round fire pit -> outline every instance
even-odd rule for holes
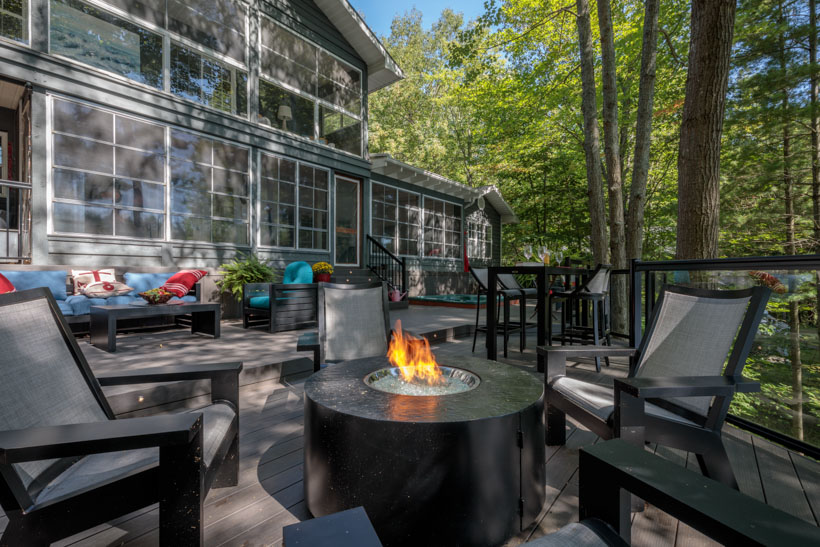
[[[398,367],[389,367],[380,369],[366,376],[365,383],[377,390],[393,394],[417,396],[436,396],[449,395],[468,391],[477,387],[480,382],[479,377],[467,370],[444,366],[439,366],[443,376],[441,383],[429,385],[422,383],[410,383],[403,380]]]
[[[308,509],[316,517],[363,505],[384,545],[498,545],[533,522],[544,503],[545,460],[543,414],[543,384],[535,376],[509,365],[473,358],[446,359],[441,367],[449,385],[443,394],[418,394],[416,388],[435,390],[444,386],[410,386],[411,395],[390,392],[407,388],[385,358],[379,357],[346,362],[315,373],[305,384],[305,495]]]

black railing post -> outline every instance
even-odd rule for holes
[[[406,258],[402,256],[402,270],[401,268],[402,285],[401,292],[406,293],[409,298],[409,285],[408,274],[406,264]]]

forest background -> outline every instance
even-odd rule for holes
[[[405,72],[405,80],[371,95],[369,109],[369,145],[371,153],[387,152],[398,159],[472,186],[497,185],[522,222],[504,228],[502,262],[522,261],[524,245],[545,245],[568,256],[623,267],[630,257],[648,260],[820,253],[820,182],[818,178],[817,81],[816,0],[718,0],[736,10],[729,29],[728,80],[719,153],[719,194],[714,201],[715,244],[694,254],[680,231],[701,227],[679,222],[678,199],[689,180],[683,171],[681,130],[686,98],[693,2],[711,6],[719,3],[670,0],[489,0],[477,20],[468,21],[446,8],[431,28],[423,28],[421,12],[413,10],[395,18],[383,43]],[[818,283],[815,273],[790,272],[788,294],[773,299],[763,329],[768,335],[747,372],[765,383],[762,396],[738,396],[731,411],[820,446],[820,356],[817,349]],[[594,130],[600,149],[596,157],[587,148]],[[581,23],[588,12],[586,38]],[[584,52],[591,62],[584,73]],[[590,157],[601,164],[590,169]]]

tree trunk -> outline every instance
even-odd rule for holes
[[[815,253],[820,253],[820,123],[818,119],[818,96],[820,92],[820,85],[818,81],[817,58],[817,29],[816,0],[809,0],[810,20],[809,51],[810,63],[811,135],[811,162],[813,218],[813,249]],[[816,271],[815,327],[820,338],[820,271]]]
[[[678,210],[676,259],[716,258],[718,251],[719,225],[719,181],[720,149],[736,8],[736,0],[692,0],[690,48],[684,106],[682,116],[678,163]]]
[[[582,109],[584,120],[584,146],[588,184],[588,201],[591,231],[591,247],[594,260],[599,263],[605,263],[607,258],[607,242],[606,219],[603,195],[603,185],[600,164],[600,138],[597,117],[597,105],[594,66],[594,54],[588,0],[576,0],[578,16],[577,20],[581,65],[582,95]]]
[[[603,120],[609,205],[610,258],[614,269],[623,269],[627,267],[624,225],[624,209],[622,171],[620,155],[620,134],[618,122],[618,99],[614,38],[610,0],[598,0],[598,16],[601,39],[602,62]],[[626,276],[616,275],[611,278],[611,312],[612,330],[621,333],[627,332],[627,319]]]
[[[626,226],[627,258],[641,258],[644,226],[644,216],[649,165],[657,50],[659,5],[659,0],[647,0],[645,9],[637,118],[633,167]]]

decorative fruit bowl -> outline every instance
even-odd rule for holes
[[[160,304],[165,304],[175,295],[161,288],[155,288],[138,294],[151,305]]]

